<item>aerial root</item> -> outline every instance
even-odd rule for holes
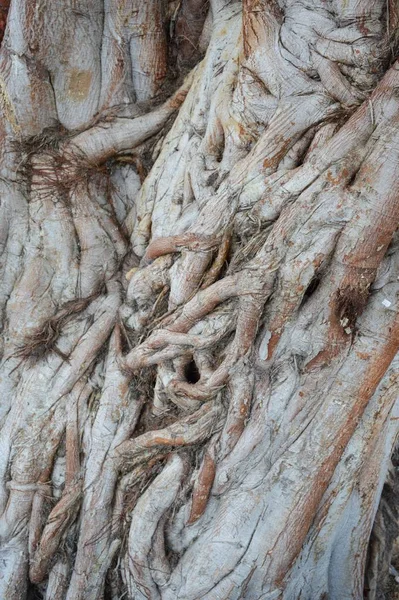
[[[69,558],[65,555],[61,555],[57,560],[50,570],[48,580],[46,592],[46,597],[49,599],[59,600],[65,597],[67,592],[71,568]]]
[[[170,274],[169,270],[173,263],[173,259],[171,255],[166,255],[157,259],[146,267],[141,269],[135,268],[129,272],[129,285],[124,306],[121,312],[121,316],[129,327],[137,331],[141,331],[145,328],[152,325],[157,308],[166,296],[170,283]]]
[[[257,296],[254,297],[245,295],[239,298],[238,304],[236,330],[233,341],[229,344],[225,350],[225,357],[219,366],[211,373],[206,381],[201,380],[195,384],[174,380],[170,382],[169,386],[173,393],[185,395],[189,398],[202,401],[206,401],[216,396],[219,391],[225,386],[239,360],[247,354],[251,349],[257,333],[260,318],[264,304],[264,299]]]
[[[225,185],[217,195],[220,199],[219,206],[225,206],[228,215],[227,202],[231,201],[231,194],[238,193],[240,207],[251,211],[245,217],[235,220],[235,226],[239,229],[248,227],[251,222],[258,224],[275,221],[286,204],[294,200],[332,165],[338,163],[345,157],[351,155],[356,148],[363,147],[372,131],[368,114],[366,108],[362,105],[345,125],[333,136],[335,125],[324,124],[316,135],[302,165],[287,172],[270,173],[261,160],[266,150],[267,144],[259,141],[256,146],[258,150],[251,153],[259,159],[259,169],[254,173],[249,171],[245,160],[230,183]],[[153,240],[147,250],[145,261],[183,250],[190,252],[179,264],[179,269],[185,269],[185,273],[179,272],[173,279],[170,286],[170,306],[175,307],[185,303],[195,290],[196,286],[206,288],[218,277],[228,252],[226,221],[229,225],[233,216],[224,218],[221,231],[214,231],[212,236],[190,232],[175,236]],[[214,263],[206,274],[210,259],[209,253],[217,246],[219,251]],[[131,324],[143,318],[141,313],[146,313],[145,301],[142,307],[137,310],[137,318],[132,317]],[[208,230],[215,228],[214,204],[209,205],[212,222],[208,224]],[[352,127],[357,134],[348,136],[348,130]],[[342,173],[348,170],[348,163],[341,168]],[[140,277],[139,272],[134,277],[138,284]],[[322,137],[328,144],[319,144]],[[317,127],[317,122],[312,122],[311,128]],[[306,136],[303,132],[299,138]]]
[[[187,524],[189,525],[194,523],[202,516],[205,511],[215,476],[216,470],[215,448],[219,435],[215,435],[212,439],[205,450],[204,456],[195,482],[192,494],[192,501],[190,515]]]
[[[87,402],[93,389],[92,385],[86,382],[86,377],[79,380],[68,400],[66,407],[66,421],[65,444],[66,455],[65,466],[65,485],[61,498],[50,513],[36,545],[30,553],[30,575],[32,582],[38,583],[48,576],[49,580],[50,590],[54,590],[54,597],[58,598],[60,593],[55,591],[65,587],[65,579],[69,574],[70,569],[71,549],[66,541],[70,539],[73,531],[77,528],[76,519],[79,512],[83,495],[83,481],[81,477],[79,411]],[[58,554],[56,563],[54,562],[61,545],[65,548],[63,555]],[[60,572],[62,578],[57,582],[57,576]]]
[[[359,277],[365,277],[364,273],[350,273],[350,277],[344,277],[338,286],[330,301],[328,309],[328,328],[326,337],[328,341],[327,345],[320,350],[305,366],[305,370],[309,372],[319,368],[329,363],[341,354],[343,348],[347,348],[352,343],[356,330],[356,323],[357,319],[362,313],[367,303],[369,292],[369,288],[375,276],[376,271],[373,273],[368,273],[367,281],[361,281]]]
[[[220,273],[227,261],[230,249],[232,232],[232,228],[228,227],[224,233],[216,256],[208,271],[205,274],[201,285],[201,289],[205,289],[214,283],[218,278]]]
[[[170,354],[168,349],[163,350],[155,360],[151,360],[148,354],[169,343],[176,344],[176,342],[185,346],[198,349],[206,347],[217,341],[218,336],[201,337],[187,333],[201,318],[209,313],[220,303],[236,295],[235,276],[231,276],[215,283],[208,288],[200,291],[184,306],[180,314],[176,317],[172,314],[172,318],[167,320],[168,324],[167,330],[163,330],[159,335],[156,329],[145,342],[128,353],[121,361],[124,365],[126,370],[134,371],[142,366],[156,363],[172,358],[176,355],[174,349]],[[185,334],[180,337],[176,334]]]
[[[80,507],[80,501],[82,493],[82,483],[80,480],[70,486],[64,493],[61,499],[50,513],[38,547],[31,561],[29,575],[32,583],[40,583],[46,576],[51,561],[58,549],[62,536],[75,518]]]
[[[128,370],[132,372],[136,372],[142,368],[161,363],[178,357],[185,354],[188,355],[195,350],[200,350],[208,348],[215,345],[226,333],[225,328],[222,328],[218,333],[207,335],[199,335],[184,333],[177,333],[173,331],[160,329],[155,331],[148,339],[128,354],[126,358],[121,358],[121,363]]]
[[[287,323],[295,313],[312,283],[316,281],[317,275],[332,256],[340,230],[333,226],[322,231],[310,248],[301,252],[298,244],[292,248],[290,254],[296,258],[288,260],[282,268],[280,274],[279,286],[272,304],[273,315],[268,326],[270,333],[270,338],[265,359],[271,359]]]
[[[119,152],[136,148],[161,130],[169,118],[183,103],[192,84],[196,73],[195,67],[186,78],[181,87],[163,104],[152,111],[129,119],[116,117],[110,122],[104,122],[83,131],[73,138],[64,148],[64,152],[71,152],[75,157],[77,153],[83,154],[90,163],[101,164]]]
[[[93,300],[99,297],[100,292],[97,292],[86,298],[79,298],[75,300],[67,302],[57,311],[55,315],[44,323],[42,327],[25,338],[23,346],[17,349],[14,355],[20,358],[37,360],[41,358],[48,352],[53,351],[59,355],[65,360],[69,359],[56,347],[56,342],[61,334],[62,328],[77,314],[85,310]]]
[[[386,140],[382,140],[374,146],[373,151],[362,164],[351,189],[356,193],[361,189],[365,179],[372,190],[379,190],[365,200],[370,207],[370,200],[378,204],[378,211],[366,210],[362,219],[352,218],[345,227],[338,244],[332,272],[332,277],[335,282],[335,292],[331,297],[329,306],[327,339],[329,344],[307,363],[306,370],[313,370],[331,361],[340,353],[341,349],[351,343],[356,330],[356,322],[366,306],[371,286],[377,274],[377,270],[383,259],[397,227],[399,212],[398,196],[399,192],[399,179],[395,170],[391,166],[399,159],[398,134],[397,128],[393,128],[388,125],[388,134],[391,138],[392,148],[392,155],[389,162],[383,156],[382,148],[385,148]],[[363,207],[357,207],[360,215]]]
[[[205,401],[216,396],[219,390],[225,385],[236,362],[250,350],[255,339],[261,314],[270,292],[270,287],[275,275],[266,271],[259,276],[244,270],[215,283],[204,290],[200,290],[183,308],[174,321],[168,323],[168,329],[153,331],[147,340],[127,354],[122,360],[126,369],[134,372],[143,367],[158,364],[164,364],[168,361],[182,357],[189,358],[193,353],[212,348],[224,337],[236,322],[235,337],[225,350],[225,357],[216,369],[212,370],[208,357],[206,372],[201,373],[198,382],[187,381],[178,374],[168,382],[166,391],[174,398],[181,396],[189,401]],[[186,333],[219,304],[233,297],[237,297],[237,308],[230,307],[232,318],[226,327],[220,327],[218,331],[210,335],[201,335]]]
[[[153,408],[153,412],[160,415],[170,410],[170,402],[186,412],[193,412],[199,409],[202,403],[183,395],[175,394],[170,384],[173,381],[187,381],[190,376],[190,372],[192,368],[197,369],[199,364],[194,360],[194,356],[198,357],[198,353],[189,352],[182,354],[178,347],[174,347],[175,353],[179,355],[172,361],[161,362],[158,367],[158,372],[157,379],[154,391]]]
[[[196,444],[202,442],[221,429],[225,412],[220,401],[216,400],[205,404],[192,414],[160,430],[150,431],[143,434],[132,440],[125,441],[116,448],[116,454],[119,466],[124,471],[128,465],[131,468],[147,459],[148,455],[153,453],[157,454],[164,453],[167,448],[181,447]]]
[[[205,289],[199,291],[173,316],[167,319],[166,329],[159,333],[155,330],[144,343],[130,352],[125,359],[128,368],[135,369],[175,359],[179,356],[188,357],[192,351],[215,347],[222,336],[197,336],[188,332],[219,305],[227,300],[235,301],[235,306],[227,307],[236,323],[235,337],[224,350],[224,357],[221,364],[211,373],[196,383],[186,381],[180,377],[173,378],[167,387],[174,397],[179,396],[192,400],[203,401],[215,396],[228,380],[234,366],[251,348],[255,339],[263,309],[271,294],[277,272],[281,271],[280,278],[282,293],[273,300],[276,309],[270,326],[271,334],[268,356],[271,357],[287,321],[299,305],[313,277],[333,252],[337,236],[347,220],[351,206],[351,200],[343,191],[352,171],[347,168],[347,160],[324,173],[321,182],[307,192],[301,201],[286,207],[284,213],[255,255],[245,268],[214,283]],[[308,250],[309,238],[313,233],[312,227],[321,219],[330,225]],[[318,197],[324,190],[324,180],[328,182],[333,204],[338,206],[333,216],[331,207],[325,198],[325,206]],[[299,213],[302,224],[303,234],[297,246],[288,245],[298,226],[295,218]],[[310,205],[315,207],[313,216],[308,220],[303,208]],[[283,265],[285,258],[289,263],[289,267]],[[295,289],[293,293],[291,282],[295,282]]]
[[[167,327],[172,331],[186,333],[202,318],[204,317],[220,304],[238,295],[237,280],[237,276],[233,275],[226,277],[222,280],[216,282],[204,290],[199,291],[194,297],[185,304],[180,314],[175,321]]]
[[[189,232],[174,236],[155,239],[149,245],[144,256],[144,261],[153,260],[164,255],[184,250],[188,250],[196,252],[204,252],[212,250],[219,245],[220,241],[216,236],[199,235],[197,234]]]
[[[167,295],[170,286],[169,275],[169,269],[173,261],[171,253],[187,250],[202,253],[210,258],[205,261],[208,264],[212,254],[217,249],[217,253],[209,269],[204,275],[199,285],[201,289],[206,289],[216,281],[226,262],[230,248],[231,234],[231,227],[223,233],[221,240],[216,236],[208,236],[186,233],[166,238],[159,238],[150,243],[141,262],[141,269],[134,269],[128,273],[129,287],[127,298],[127,305],[123,311],[123,316],[133,329],[140,330],[150,324],[159,304]]]
[[[125,575],[131,597],[150,597],[155,599],[160,597],[153,575],[153,566],[150,553],[154,543],[160,538],[155,535],[161,520],[176,499],[188,467],[180,455],[174,454],[169,459],[163,470],[153,481],[138,501],[133,511],[132,516],[127,550],[125,558]],[[167,566],[166,554],[161,562]],[[163,550],[159,544],[156,550]]]
[[[230,400],[226,419],[220,436],[218,452],[218,460],[221,461],[233,450],[245,428],[251,409],[254,381],[254,372],[250,361],[243,359],[240,362],[235,371],[231,374],[229,384],[229,394]]]
[[[202,289],[183,305],[183,309],[167,319],[163,325],[168,330],[187,334],[196,323],[221,303],[253,292],[252,282],[263,297],[263,306],[266,302],[274,279],[271,273],[279,268],[287,251],[283,246],[289,242],[296,212],[303,212],[304,201],[315,203],[311,195],[297,206],[287,207],[270,234],[270,239],[263,240],[263,249],[259,248],[253,264],[267,274],[247,278],[249,282],[244,290],[246,276],[241,272],[225,276],[223,280],[212,282],[219,274],[228,253],[229,236],[226,230],[222,243],[218,244],[219,252],[210,270],[202,277]],[[328,157],[323,156],[323,148],[311,165],[307,164],[286,174],[271,176],[270,193],[280,184],[279,199],[276,206],[274,200],[269,208],[264,196],[250,212],[255,219],[265,219],[271,209],[274,220],[289,199],[293,199],[322,175],[318,193],[322,192],[324,181],[331,187],[336,185],[342,190],[362,157],[362,152],[354,158],[351,154],[344,160],[347,150],[352,151],[352,147],[341,150],[336,148],[338,137],[347,135],[341,130],[332,138],[333,131],[329,129],[322,134],[330,139],[329,143],[332,147],[331,157],[337,159],[332,167],[328,168]],[[147,252],[149,257],[157,256],[161,253],[173,251],[183,248],[207,251],[214,245],[214,239],[207,236],[197,236],[190,233],[154,241]],[[163,361],[175,358],[178,354],[179,343],[175,343],[173,349],[164,348],[153,360],[147,355],[143,362],[149,364],[158,364]],[[286,317],[280,319],[282,323],[275,323],[271,351],[281,334]],[[133,350],[126,358],[126,364],[134,366],[134,353],[144,351],[145,347]],[[210,387],[214,390],[218,388],[221,380],[226,381],[226,376],[220,377],[220,369],[216,380]],[[246,336],[253,340],[250,333],[252,326],[237,337],[239,341],[245,341]],[[185,393],[189,392],[191,398],[195,398],[193,386],[188,391],[185,384],[181,382],[181,391]],[[236,325],[240,327],[239,319],[244,319],[246,309],[238,307],[239,318]],[[277,241],[282,232],[285,240],[283,245]],[[293,308],[287,305],[283,312],[287,313]],[[309,152],[317,154],[316,144]],[[187,354],[183,343],[180,354]],[[203,387],[205,381],[201,381],[196,388]],[[343,205],[347,204],[347,199],[343,197]],[[200,397],[205,397],[201,390]],[[271,260],[274,252],[275,260]]]
[[[358,105],[364,98],[364,94],[358,92],[356,88],[349,83],[342,73],[339,67],[335,62],[324,57],[316,52],[312,53],[315,64],[322,83],[330,95],[344,106],[351,107]]]
[[[130,471],[121,477],[116,489],[111,528],[111,537],[115,540],[121,533],[121,529],[126,510],[126,495],[137,486],[142,486],[147,479],[153,475],[154,468],[158,469],[161,462],[170,455],[170,450],[168,447],[163,453],[159,452],[144,462],[135,467]]]
[[[41,484],[38,487],[36,492],[33,497],[32,502],[31,514],[29,522],[29,529],[28,548],[29,556],[32,557],[36,549],[39,542],[42,530],[43,511],[45,503],[51,496],[51,485]]]

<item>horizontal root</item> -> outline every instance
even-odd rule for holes
[[[195,444],[203,441],[211,436],[212,434],[221,429],[224,415],[224,410],[220,401],[216,401],[205,404],[195,412],[163,429],[148,432],[143,434],[132,440],[125,441],[116,448],[116,455],[120,468],[124,468],[128,465],[133,466],[141,462],[146,457],[146,453],[154,451],[161,452],[166,448],[180,447]]]
[[[225,334],[227,328],[222,327],[220,331],[213,334],[207,335],[180,333],[168,330],[155,330],[147,340],[137,347],[132,350],[125,358],[121,358],[121,363],[129,371],[136,372],[142,368],[161,363],[196,350],[200,350],[208,348],[216,344]]]
[[[216,236],[200,235],[188,232],[179,235],[168,237],[155,239],[150,243],[144,256],[144,260],[153,260],[163,255],[184,250],[187,250],[195,252],[204,252],[212,250],[220,243]]]

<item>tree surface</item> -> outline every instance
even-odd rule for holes
[[[396,0],[118,0],[13,0],[0,3],[0,30],[4,35],[0,52],[0,212],[2,360],[0,370],[0,600],[94,600],[298,600],[377,599],[379,571],[387,553],[383,543],[369,541],[398,429],[399,265],[399,64],[396,60],[399,12]]]

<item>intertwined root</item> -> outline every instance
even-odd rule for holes
[[[229,400],[224,428],[207,443],[193,485],[191,506],[186,522],[192,525],[204,514],[218,463],[227,457],[239,440],[250,414],[254,374],[246,366],[254,360],[253,350],[259,327],[263,326],[263,340],[259,349],[260,358],[270,363],[278,353],[279,343],[288,324],[314,293],[321,298],[318,321],[324,324],[325,334],[314,340],[313,352],[302,367],[308,371],[330,363],[352,342],[356,331],[356,321],[364,309],[370,287],[396,226],[396,205],[393,199],[397,185],[392,166],[381,159],[381,149],[387,143],[394,144],[398,106],[390,88],[397,73],[391,73],[391,78],[377,89],[372,98],[375,113],[371,116],[368,102],[364,104],[338,132],[326,125],[307,150],[301,166],[267,178],[262,197],[253,203],[225,234],[211,237],[192,232],[152,241],[144,259],[154,261],[135,272],[129,288],[130,300],[136,300],[145,326],[149,325],[150,305],[155,296],[150,294],[145,299],[147,306],[140,304],[141,282],[150,274],[161,273],[162,289],[169,288],[172,281],[163,279],[165,257],[178,253],[191,257],[198,270],[195,274],[196,289],[184,304],[175,308],[173,302],[167,315],[155,322],[146,339],[120,360],[125,368],[135,373],[149,366],[158,365],[158,378],[153,401],[155,412],[166,415],[172,404],[191,415],[169,426],[179,431],[186,418],[197,420],[203,407],[213,405],[221,395]],[[235,257],[244,251],[237,242],[252,226],[255,217],[261,229],[269,226],[260,246],[242,268]],[[373,188],[378,191],[378,221],[375,217],[375,208],[367,209],[369,199],[363,205],[359,195],[365,176]],[[173,438],[172,445],[191,444],[192,437]],[[150,434],[162,448],[161,429]],[[195,378],[186,366],[193,364],[198,372]],[[356,215],[363,209],[364,217],[360,226]],[[175,261],[171,276],[178,272],[179,262]],[[374,121],[377,112],[380,118],[377,128]],[[146,456],[154,459],[155,451]]]
[[[47,372],[49,395],[43,406],[51,412],[40,438],[43,450],[27,476],[31,446],[15,443],[8,493],[3,494],[5,510],[0,523],[10,544],[14,538],[8,522],[29,520],[28,546],[31,582],[40,582],[50,573],[48,589],[65,596],[72,550],[57,556],[81,509],[76,564],[70,579],[68,599],[87,592],[89,600],[96,598],[116,553],[130,596],[159,598],[173,571],[164,543],[171,506],[180,505],[179,519],[193,533],[205,514],[212,487],[219,492],[230,478],[216,471],[223,460],[234,471],[232,452],[243,453],[240,441],[251,415],[257,362],[265,371],[278,363],[284,337],[297,316],[299,333],[313,338],[294,368],[304,374],[332,363],[355,342],[357,322],[398,220],[396,163],[398,142],[397,70],[395,65],[368,99],[357,109],[376,81],[376,67],[384,55],[379,19],[369,16],[370,35],[360,35],[359,2],[323,15],[295,1],[285,8],[284,20],[277,2],[245,0],[242,32],[238,4],[213,2],[215,27],[207,56],[175,95],[149,114],[111,118],[52,145],[49,137],[29,160],[34,235],[26,275],[20,279],[13,302],[24,301],[27,328],[11,317],[10,331],[24,330],[24,339],[12,349],[19,359],[35,356],[42,366],[48,360],[57,374],[55,389]],[[96,185],[84,179],[116,153],[136,149],[161,129],[186,98],[178,118],[162,144],[159,157],[126,224],[141,264],[128,271],[129,290],[116,327],[121,291],[116,278],[129,247],[105,208],[95,201]],[[49,475],[65,429],[67,447],[64,490],[42,528]],[[29,295],[36,267],[58,266],[57,251],[64,257],[60,274],[50,267],[43,279],[55,304],[41,302],[42,288]],[[101,394],[87,376],[112,330]],[[93,424],[88,410],[77,411],[77,398],[99,404]],[[68,228],[49,239],[46,228],[50,217]],[[150,96],[157,82],[150,76],[142,91]],[[155,388],[150,377],[144,386],[145,368],[156,369]],[[356,27],[336,27],[350,16]],[[89,434],[83,441],[78,434],[87,422]],[[149,38],[139,36],[133,43],[149,45]],[[299,35],[295,25],[299,11],[303,27]],[[105,283],[107,295],[93,307]],[[5,480],[8,456],[0,461]],[[124,536],[130,512],[131,518],[129,539]],[[317,333],[311,326],[313,317],[321,325]],[[18,395],[12,418],[23,400]],[[34,434],[42,423],[30,423]],[[109,50],[116,59],[114,39]],[[29,330],[33,321],[41,327]]]
[[[303,165],[281,176],[271,175],[263,186],[263,196],[250,211],[248,219],[271,219],[265,208],[270,198],[275,205],[273,216],[276,222],[265,242],[249,263],[242,270],[229,275],[199,291],[161,325],[162,331],[154,332],[126,357],[126,367],[135,369],[172,360],[180,355],[214,346],[228,333],[221,326],[214,340],[205,335],[206,323],[202,324],[201,339],[194,336],[195,326],[222,304],[228,302],[228,309],[234,318],[236,332],[233,340],[228,342],[223,360],[211,373],[194,385],[177,379],[169,383],[170,391],[178,391],[194,399],[205,399],[225,384],[234,365],[252,346],[262,312],[277,279],[278,285],[273,300],[273,317],[270,324],[271,337],[269,351],[271,357],[286,322],[301,303],[309,285],[328,264],[333,253],[340,233],[352,217],[358,184],[352,182],[362,161],[366,161],[359,174],[359,182],[364,178],[363,173],[370,170],[368,156],[378,137],[381,145],[385,143],[397,111],[396,102],[391,91],[396,72],[392,70],[372,96],[334,136],[323,129],[323,136],[327,136],[327,143],[318,148],[319,138],[305,157]],[[145,316],[146,308],[140,295],[140,283],[148,270],[157,277],[157,270],[163,274],[164,268],[158,257],[171,252],[181,252],[196,265],[185,275],[192,289],[193,279],[200,284],[207,280],[206,268],[210,263],[211,251],[221,240],[220,232],[214,237],[191,232],[170,238],[154,240],[149,247],[145,256],[155,262],[146,270],[136,272],[129,286],[128,302],[137,304]],[[173,276],[181,278],[182,273],[172,268],[172,282],[161,279],[162,285],[173,285]],[[248,227],[242,218],[236,225],[235,236],[240,235],[240,228]],[[375,126],[374,120],[378,114],[379,122],[372,141],[370,135]],[[382,176],[374,169],[377,186]],[[220,254],[226,257],[223,240]],[[373,115],[370,114],[369,102],[373,103]],[[345,236],[352,236],[350,225]],[[148,304],[151,299],[150,293],[144,300]],[[212,269],[210,280],[215,276]],[[392,171],[387,167],[387,175]]]

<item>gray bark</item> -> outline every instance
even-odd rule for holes
[[[0,599],[23,600],[34,594],[47,600],[176,600],[265,599],[304,600],[376,598],[379,565],[369,541],[398,430],[399,348],[399,169],[399,67],[396,61],[398,8],[386,0],[200,0],[165,1],[90,0],[55,3],[50,0],[11,0],[0,56],[0,213],[2,356],[0,370]]]

